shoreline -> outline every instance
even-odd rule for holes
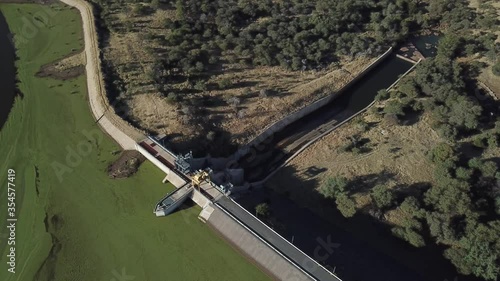
[[[0,67],[0,86],[3,90],[7,89],[0,97],[1,102],[0,105],[0,132],[7,123],[11,112],[17,97],[24,97],[17,85],[19,83],[16,64],[18,60],[17,51],[12,42],[12,33],[5,18],[0,9],[0,36],[5,36],[10,40],[3,40],[0,44],[0,61],[4,62],[7,61],[7,63],[3,63]]]

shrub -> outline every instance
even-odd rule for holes
[[[376,95],[375,100],[380,101],[385,100],[389,98],[389,92],[387,90],[383,89],[381,90],[379,90]]]
[[[421,247],[425,246],[425,242],[422,236],[418,233],[412,229],[408,228],[396,227],[391,230],[394,235],[406,241],[412,245],[416,247]]]
[[[213,142],[215,140],[216,134],[214,131],[209,131],[206,136],[207,140],[211,142]]]
[[[226,101],[228,104],[229,105],[233,107],[233,108],[237,108],[240,104],[241,102],[240,98],[236,97],[230,97],[232,98],[228,98]]]
[[[180,100],[180,98],[178,94],[173,92],[171,92],[167,95],[166,100],[167,102],[172,104],[175,103],[179,102]]]
[[[231,86],[231,82],[228,78],[225,78],[221,79],[218,83],[219,88],[222,89],[226,89],[230,87]]]
[[[364,132],[368,130],[369,128],[369,124],[361,117],[354,119],[354,124],[360,131]]]
[[[151,6],[156,9],[158,9],[160,6],[160,1],[158,0],[152,0],[151,2]]]
[[[136,4],[134,5],[133,6],[131,12],[135,15],[141,16],[139,15],[144,15],[146,11],[146,7],[141,4]]]
[[[403,104],[398,101],[394,100],[392,100],[388,102],[384,108],[384,113],[389,114],[397,115],[400,116],[404,116],[403,105]]]
[[[269,217],[270,213],[270,209],[269,204],[265,203],[259,203],[255,208],[255,210],[257,217],[265,218]]]
[[[207,87],[204,81],[203,80],[199,80],[195,83],[194,88],[195,89],[199,91],[206,91]]]
[[[497,76],[500,76],[500,62],[497,62],[494,66],[493,64],[492,70],[493,74]]]

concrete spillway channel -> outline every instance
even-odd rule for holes
[[[302,148],[305,144],[331,130],[362,111],[373,102],[378,91],[389,88],[398,78],[412,68],[414,64],[391,54],[380,59],[379,63],[362,75],[362,80],[352,83],[327,104],[320,106],[314,111],[291,123],[280,130],[269,135],[261,141],[252,145],[247,151],[251,151],[239,159],[238,164],[245,172],[245,180],[249,182],[258,182],[265,179],[291,156]]]

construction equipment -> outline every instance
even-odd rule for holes
[[[200,187],[203,182],[210,179],[209,174],[212,171],[199,170],[192,178],[192,186],[196,188],[198,188],[199,191],[200,189]]]

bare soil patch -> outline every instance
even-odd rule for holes
[[[114,179],[121,178],[126,178],[136,173],[141,163],[147,159],[137,151],[126,150],[123,151],[118,159],[108,167],[108,173],[109,177]]]
[[[73,53],[66,57],[58,61],[51,63],[45,65],[40,68],[36,75],[39,77],[48,77],[61,80],[65,80],[75,78],[81,75],[85,74],[85,56],[83,51],[78,53]]]

